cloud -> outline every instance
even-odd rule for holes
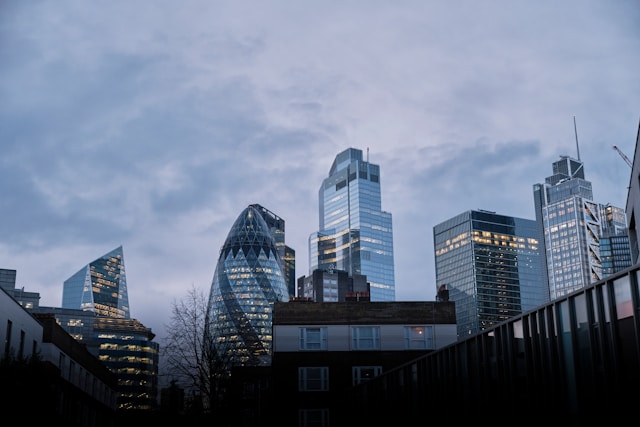
[[[0,192],[0,267],[18,270],[18,285],[42,294],[41,305],[59,305],[63,281],[92,260],[123,244],[132,314],[161,335],[171,302],[194,284],[208,292],[219,250],[238,214],[250,203],[259,203],[286,220],[286,243],[297,251],[297,277],[308,274],[308,236],[318,229],[318,190],[336,154],[349,147],[362,149],[381,168],[382,208],[393,215],[397,300],[435,299],[432,226],[471,208],[534,219],[532,185],[543,181],[560,155],[578,155],[572,117],[576,117],[580,154],[596,200],[624,207],[630,171],[611,146],[616,143],[628,156],[634,152],[640,107],[637,73],[640,47],[639,10],[633,2],[576,1],[562,2],[402,2],[361,1],[302,3],[275,1],[252,3],[216,1],[62,2],[4,2],[0,8]]]

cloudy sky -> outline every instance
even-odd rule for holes
[[[286,243],[297,251],[296,277],[308,274],[308,236],[318,230],[318,190],[336,154],[350,146],[368,152],[370,162],[380,165],[383,209],[393,215],[397,300],[434,300],[436,290],[433,247],[433,226],[471,208],[534,220],[532,186],[552,174],[551,164],[562,155],[581,156],[597,202],[624,207],[631,170],[613,147],[614,143],[632,159],[640,117],[640,7],[636,0],[499,1],[393,1],[224,1],[208,0],[154,1],[3,0],[0,9],[0,268],[17,269],[17,286],[40,294],[42,306],[61,306],[63,281],[89,262],[123,245],[131,313],[162,338],[172,304],[194,286],[208,293],[219,251],[234,220],[249,203],[261,204],[286,220]]]

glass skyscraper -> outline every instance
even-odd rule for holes
[[[309,237],[309,275],[316,269],[327,270],[344,270],[350,275],[365,275],[370,285],[370,301],[395,301],[395,287],[392,218],[390,213],[382,211],[380,179],[380,167],[369,162],[368,157],[364,160],[362,150],[349,148],[337,155],[330,169],[328,177],[324,179],[319,190],[319,231]]]
[[[123,256],[123,248],[120,246],[110,252],[86,265],[64,282],[63,289],[62,308],[79,309],[93,311],[96,315],[115,318],[130,318],[128,296],[124,261]]]
[[[535,221],[503,215],[481,210],[472,210],[460,214],[435,226],[433,230],[435,257],[436,283],[439,288],[444,285],[449,292],[449,300],[455,302],[459,339],[477,333],[507,319],[549,302],[547,283],[541,279],[544,275],[542,260],[543,255],[539,230]]]
[[[218,358],[227,369],[237,366],[267,366],[271,365],[272,347],[272,316],[274,302],[289,302],[289,295],[275,239],[261,213],[253,204],[242,211],[231,228],[220,252],[212,282],[209,298],[206,327],[206,335],[211,341]]]
[[[561,159],[553,163],[553,174],[545,179],[545,183],[534,184],[533,188],[536,220],[544,238],[545,259],[550,296],[553,300],[577,290],[604,277],[602,259],[600,251],[600,239],[605,235],[617,234],[622,230],[626,230],[626,220],[622,209],[594,202],[591,182],[585,179],[584,166],[580,160],[561,155]]]
[[[295,296],[296,287],[295,268],[295,250],[285,244],[285,220],[280,217],[259,204],[252,204],[258,210],[267,224],[274,238],[275,242],[282,264],[285,281],[287,285],[289,296],[291,297]]]
[[[77,340],[85,343],[89,351],[101,360],[118,377],[118,389],[117,406],[118,410],[153,410],[157,408],[158,373],[159,359],[159,344],[153,341],[155,334],[136,319],[130,317],[126,276],[122,245],[89,263],[64,282],[63,289],[62,308],[41,308],[38,312],[52,312],[61,326]]]

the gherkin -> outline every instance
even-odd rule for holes
[[[259,211],[250,204],[238,217],[231,228],[220,252],[210,290],[208,306],[206,332],[219,358],[228,369],[234,366],[267,366],[271,364],[272,344],[272,315],[274,302],[288,302],[289,296],[274,238]]]

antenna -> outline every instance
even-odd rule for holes
[[[576,121],[575,116],[573,116],[574,126],[574,130],[576,142],[577,154],[577,159],[580,160],[580,155],[578,141],[577,129],[576,125]]]
[[[369,147],[367,147],[367,154],[366,161],[368,164],[369,160]]]

